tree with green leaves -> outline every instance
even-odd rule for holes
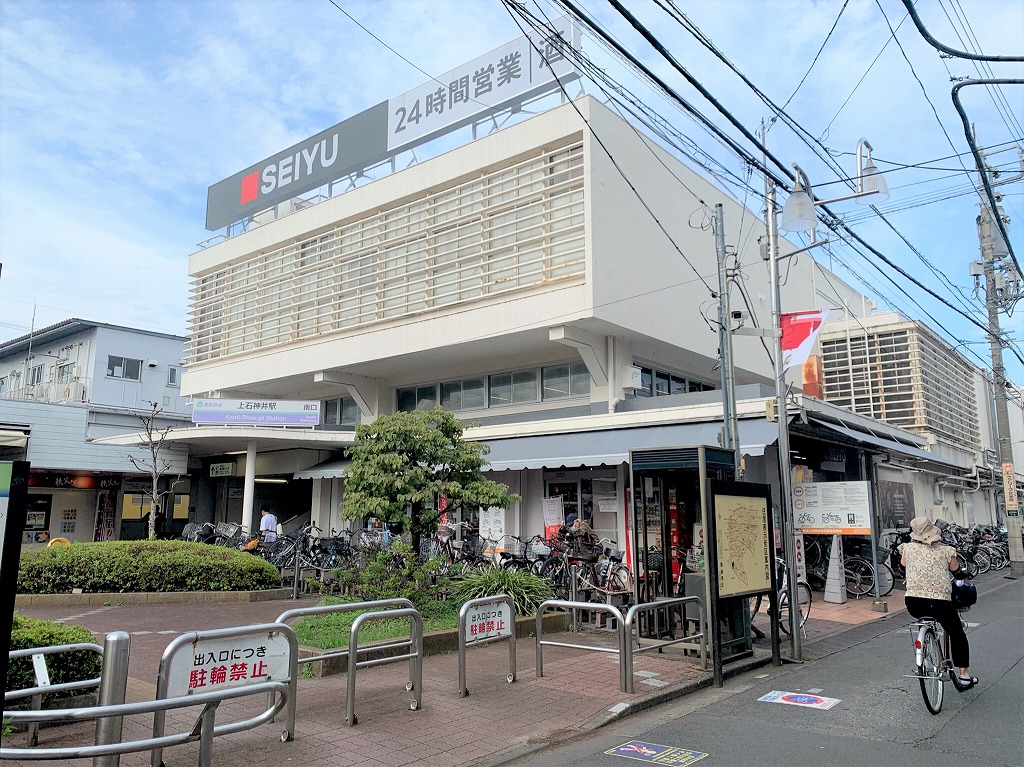
[[[489,448],[486,444],[463,440],[464,424],[451,414],[437,407],[432,410],[402,412],[379,417],[373,423],[357,425],[354,444],[347,452],[353,463],[346,469],[345,502],[343,513],[346,519],[375,517],[389,523],[400,522],[411,532],[413,550],[419,552],[422,530],[433,528],[440,515],[436,499],[442,495],[447,496],[449,508],[509,507],[521,498],[503,484],[484,478],[482,471]]]

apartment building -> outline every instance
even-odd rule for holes
[[[143,537],[148,503],[144,496],[152,481],[130,461],[132,456],[145,465],[149,454],[132,444],[121,446],[102,445],[96,440],[139,431],[143,418],[157,405],[156,429],[190,424],[190,404],[180,391],[186,338],[73,318],[0,344],[0,427],[7,457],[31,462],[29,501],[31,527],[25,531],[25,546],[39,546],[57,537],[80,541]],[[164,510],[167,534],[184,525],[188,510],[187,450],[177,444],[163,451],[160,457],[169,461],[165,481],[178,480]]]

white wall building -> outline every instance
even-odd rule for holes
[[[149,453],[135,447],[98,444],[94,440],[140,430],[140,416],[151,412],[151,401],[162,411],[154,424],[159,428],[188,424],[190,405],[180,391],[185,338],[76,319],[71,319],[0,344],[0,427],[5,457],[25,459],[31,462],[29,502],[37,526],[26,532],[25,545],[41,545],[54,536],[76,541],[142,536],[142,516],[149,508],[142,495],[151,482],[129,459],[130,455],[145,463]],[[178,444],[165,450],[162,457],[171,461],[167,479],[182,475],[167,513],[182,525],[188,511],[187,450]]]

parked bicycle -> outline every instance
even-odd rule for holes
[[[777,578],[777,602],[779,606],[778,613],[775,617],[781,631],[788,635],[791,631],[790,606],[790,598],[788,586],[788,569],[784,560],[776,556]],[[799,627],[802,631],[811,610],[812,597],[810,585],[804,579],[797,579],[797,597],[799,617]],[[749,598],[750,614],[752,618],[759,613],[766,595],[758,594]],[[763,633],[752,625],[752,630],[763,637]],[[767,614],[771,616],[771,609],[769,605],[766,609]]]

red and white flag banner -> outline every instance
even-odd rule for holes
[[[782,333],[783,370],[804,364],[810,355],[817,336],[829,313],[828,309],[808,311],[781,314],[780,321]]]

